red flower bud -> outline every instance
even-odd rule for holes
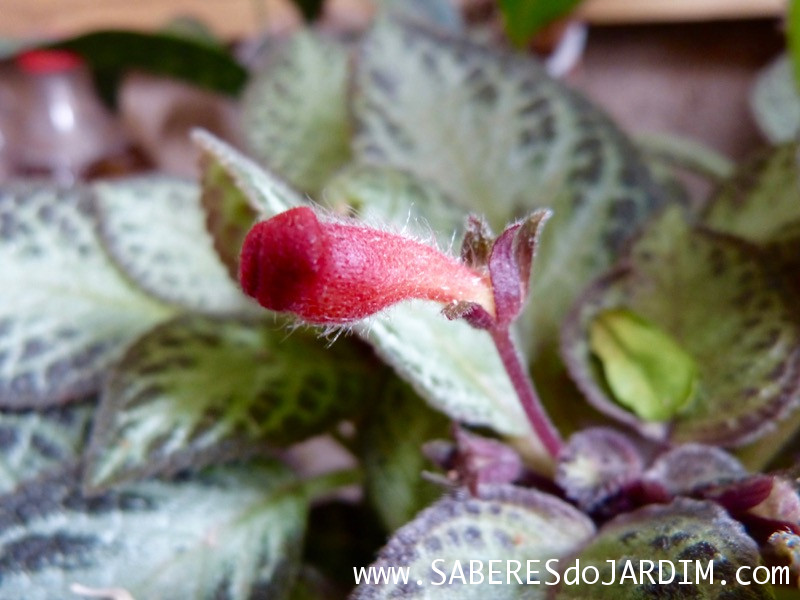
[[[277,311],[290,311],[311,323],[345,323],[362,319],[398,302],[414,298],[431,300],[448,304],[461,302],[478,303],[490,314],[494,313],[493,293],[489,279],[432,247],[400,235],[347,222],[321,221],[310,207],[297,207],[255,225],[244,240],[240,262],[240,279],[243,290],[265,307]]]

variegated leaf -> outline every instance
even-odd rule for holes
[[[173,313],[172,309],[150,298],[131,286],[108,259],[95,232],[96,213],[88,190],[81,186],[66,188],[43,182],[16,182],[0,188],[0,357],[0,405],[16,408],[53,405],[82,397],[96,390],[102,373],[133,339]]]

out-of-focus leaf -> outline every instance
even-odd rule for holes
[[[0,560],[3,564],[0,597],[32,600],[66,598],[72,585],[93,589],[114,588],[125,590],[136,599],[225,599],[286,598],[298,566],[306,515],[306,498],[292,487],[295,482],[285,468],[277,464],[219,469],[198,477],[172,483],[149,481],[91,498],[81,496],[78,474],[69,470],[27,484],[12,494],[0,497]]]
[[[789,0],[788,11],[787,38],[790,56],[792,62],[795,85],[800,89],[800,1],[796,0]]]
[[[534,36],[537,32],[550,23],[566,16],[579,4],[581,0],[500,0],[499,5],[503,18],[506,32],[512,43],[519,47],[524,47]]]
[[[451,244],[457,231],[462,228],[465,217],[464,211],[443,195],[432,185],[419,181],[410,174],[388,167],[379,167],[367,165],[354,165],[344,169],[328,182],[320,196],[323,204],[338,213],[353,213],[363,221],[380,225],[391,224],[418,237],[434,239],[444,248]]]
[[[70,50],[82,55],[94,72],[99,90],[109,102],[114,103],[119,80],[127,71],[138,70],[182,80],[212,90],[236,96],[247,82],[248,73],[225,49],[202,41],[168,33],[149,33],[121,30],[104,30],[93,32],[58,42],[50,47]]]
[[[763,152],[744,164],[720,187],[707,204],[703,216],[703,222],[715,230],[734,235],[758,244],[766,244],[783,237],[782,232],[791,224],[800,221],[800,149],[796,143],[779,146]]]
[[[800,130],[800,92],[794,78],[792,62],[788,55],[781,55],[761,71],[751,92],[750,99],[751,108],[757,124],[765,136],[773,143],[782,143],[796,140]]]
[[[757,544],[746,534],[744,528],[715,503],[679,499],[668,505],[652,505],[618,517],[605,525],[597,534],[573,559],[580,562],[580,573],[588,572],[592,580],[597,572],[599,582],[615,581],[613,586],[587,582],[588,577],[575,577],[574,585],[564,585],[564,579],[551,597],[557,600],[590,598],[600,600],[644,600],[656,597],[746,600],[773,599],[772,586],[766,585],[737,586],[738,568],[747,567],[741,573],[752,573],[752,569],[762,564]],[[562,570],[577,564],[571,559],[561,561]],[[649,570],[654,582],[641,575],[640,569]],[[709,567],[713,576],[698,575],[697,566],[703,569],[704,575]]]
[[[747,476],[747,472],[741,463],[732,455],[717,447],[698,444],[684,444],[669,450],[658,457],[648,470],[645,476],[648,480],[654,481],[661,485],[670,493],[676,495],[688,495],[705,487],[742,479]]]
[[[82,187],[61,188],[42,182],[16,182],[0,188],[0,351],[0,405],[16,408],[48,406],[83,397],[97,389],[102,373],[121,353],[126,345],[157,323],[171,316],[174,311],[130,286],[108,259],[95,232],[96,213],[88,190]]]
[[[430,440],[448,435],[448,419],[426,407],[406,385],[394,380],[387,385],[363,426],[361,441],[361,454],[366,476],[366,490],[372,505],[388,530],[393,531],[410,520],[415,514],[441,496],[441,488],[422,478],[421,472],[431,466],[421,452],[422,445]]]
[[[605,379],[614,398],[641,418],[648,421],[665,421],[674,417],[690,402],[696,385],[697,369],[695,362],[674,339],[652,323],[626,309],[608,309],[596,315],[589,327],[589,344],[593,354],[597,357],[602,365]]]
[[[0,413],[0,494],[11,492],[24,481],[32,480],[48,472],[61,469],[64,465],[76,462],[81,455],[94,406],[82,403],[66,407],[61,407],[42,411],[17,413],[7,412]]]
[[[331,175],[349,161],[350,157],[347,98],[348,55],[345,47],[306,30],[294,35],[287,43],[276,50],[263,70],[255,75],[248,86],[243,101],[243,131],[248,145],[252,153],[299,190],[314,194],[318,192]]]
[[[299,331],[289,336],[278,323],[224,321],[191,314],[168,323],[147,334],[127,351],[105,386],[90,445],[86,481],[90,489],[101,488],[113,482],[205,464],[251,453],[257,448],[286,445],[320,432],[364,402],[375,402],[376,378],[360,349],[347,339],[328,348],[311,334]]]
[[[376,0],[377,5],[392,15],[424,22],[445,30],[456,31],[461,31],[464,27],[463,19],[455,3],[450,0]]]
[[[704,229],[688,227],[678,210],[666,212],[632,247],[621,266],[593,283],[577,303],[563,330],[562,347],[570,372],[593,406],[655,438],[729,446],[745,444],[763,435],[794,410],[800,399],[800,326],[792,310],[792,303],[775,284],[770,267],[763,262],[754,247],[742,241]],[[671,335],[697,364],[697,381],[695,397],[668,424],[644,423],[613,401],[590,352],[589,329],[596,316],[611,308],[627,308]]]
[[[521,578],[524,582],[529,576],[544,581],[550,577],[543,566],[537,574],[528,574],[525,568],[530,560],[540,560],[542,566],[547,559],[563,557],[574,551],[589,539],[594,532],[594,525],[584,514],[562,500],[535,490],[504,486],[484,486],[477,498],[458,496],[444,498],[418,515],[412,522],[399,529],[371,566],[377,568],[406,567],[410,569],[407,583],[361,584],[353,595],[353,600],[375,600],[385,598],[457,598],[466,600],[491,598],[498,600],[523,598],[530,599],[544,598],[549,588],[543,585],[515,585],[515,580],[503,585],[491,585],[487,568],[482,583],[470,585],[469,572],[464,569],[473,559],[488,565],[488,560],[519,561],[522,566]]]
[[[245,195],[237,186],[230,173],[209,153],[203,153],[200,160],[202,194],[201,201],[205,216],[206,228],[211,236],[216,253],[225,266],[230,276],[234,281],[238,281],[239,257],[244,238],[256,219],[256,213]]]
[[[225,314],[246,311],[252,308],[252,304],[231,279],[215,253],[212,241],[205,227],[203,210],[200,203],[201,189],[194,183],[164,176],[144,176],[96,183],[93,187],[99,215],[99,228],[101,239],[109,254],[133,282],[159,299],[200,312]]]
[[[521,436],[526,435],[530,429],[509,379],[487,333],[473,328],[463,321],[449,321],[441,315],[439,305],[422,302],[408,302],[397,306],[356,327],[356,332],[373,345],[383,359],[395,369],[429,404],[456,420],[471,424],[488,426],[503,434]],[[204,132],[196,132],[194,138],[201,148],[221,166],[263,219],[303,203],[302,198],[273,175],[264,170],[223,142]]]
[[[520,339],[533,362],[535,381],[549,408],[579,405],[565,400],[565,385],[548,385],[563,374],[557,352],[558,331],[568,308],[586,281],[609,266],[626,240],[663,200],[637,149],[599,110],[546,75],[543,68],[530,56],[500,51],[460,38],[434,34],[418,26],[381,20],[365,38],[356,71],[352,109],[357,125],[353,148],[358,161],[404,169],[423,180],[431,182],[468,211],[484,215],[495,230],[502,230],[508,222],[544,206],[555,211],[543,235],[533,275],[528,307],[518,323],[522,331]]]

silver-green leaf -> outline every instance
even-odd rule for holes
[[[341,44],[308,31],[301,31],[272,53],[264,68],[252,76],[243,99],[243,130],[250,152],[297,188],[308,193],[317,193],[329,177],[350,160],[350,129],[347,103],[348,51]]]
[[[66,188],[43,182],[15,182],[0,189],[0,405],[13,408],[54,405],[85,396],[97,389],[101,375],[131,341],[157,323],[171,316],[174,310],[133,288],[109,260],[96,234],[96,213],[89,191],[81,186]]]
[[[205,226],[205,216],[200,202],[201,190],[196,183],[165,176],[141,176],[107,181],[93,185],[99,214],[99,229],[102,240],[110,255],[137,285],[159,299],[196,311],[219,314],[247,311],[253,305],[230,278],[214,250],[212,240]]]
[[[210,599],[252,600],[260,598],[286,599],[298,566],[306,516],[306,500],[285,468],[278,464],[249,466],[219,469],[198,477],[172,482],[148,481],[90,498],[81,495],[78,474],[72,469],[26,484],[14,493],[0,497],[0,562],[3,574],[0,584],[0,597],[33,600],[74,597],[72,591],[116,588],[139,600]]]
[[[800,130],[800,95],[793,71],[792,60],[787,54],[783,54],[770,63],[759,73],[750,95],[750,103],[755,120],[760,129],[771,142],[776,144],[795,140]]]
[[[469,497],[461,493],[443,499],[421,513],[411,522],[400,529],[381,552],[372,567],[409,568],[408,583],[361,584],[352,596],[353,600],[377,600],[382,598],[465,600],[491,598],[495,600],[544,598],[548,586],[519,584],[512,578],[508,584],[503,572],[503,585],[490,585],[488,570],[490,560],[500,561],[510,569],[519,561],[519,577],[524,583],[530,576],[542,581],[549,579],[543,564],[550,559],[564,557],[585,543],[594,534],[594,526],[588,517],[562,500],[535,490],[504,486],[483,486],[477,497]],[[469,584],[469,560],[479,561],[484,567],[483,584]],[[541,560],[539,574],[528,574],[528,560]]]
[[[160,473],[173,473],[188,466],[195,467],[292,443],[321,432],[364,402],[371,401],[379,374],[372,374],[364,353],[348,339],[329,347],[308,332],[296,331],[290,336],[279,323],[223,320],[189,314],[155,329],[132,346],[117,365],[103,390],[101,404],[95,420],[87,461],[86,484],[90,489],[102,488],[113,482]]]

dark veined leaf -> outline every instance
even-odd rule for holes
[[[749,574],[762,563],[757,544],[745,533],[744,528],[716,504],[679,498],[669,505],[652,505],[618,517],[606,524],[588,544],[571,559],[561,560],[562,582],[551,597],[557,600],[581,598],[625,600],[648,599],[659,597],[745,600],[770,599],[774,597],[770,585],[737,586],[737,569],[745,567],[738,575]],[[569,576],[573,584],[564,584]],[[598,582],[615,582],[604,586]],[[650,576],[642,575],[642,568]]]
[[[352,596],[353,600],[375,600],[385,598],[417,599],[439,597],[469,600],[491,598],[498,600],[522,598],[532,599],[543,598],[547,590],[545,586],[519,584],[512,578],[508,584],[503,572],[501,585],[491,585],[488,570],[489,560],[499,560],[513,569],[514,561],[520,562],[520,578],[524,582],[529,578],[545,582],[549,576],[544,567],[546,560],[565,556],[587,541],[594,532],[594,525],[584,514],[562,500],[535,490],[506,486],[483,486],[478,497],[472,498],[461,495],[446,497],[421,513],[411,522],[398,530],[379,556],[373,567],[409,567],[408,583],[361,584]],[[475,560],[484,565],[483,580],[470,583],[469,560]],[[541,568],[535,573],[526,572],[529,561],[539,560]]]
[[[666,421],[677,415],[691,400],[695,390],[697,375],[697,367],[694,360],[668,335],[657,327],[627,309],[610,309],[598,313],[589,326],[589,342],[592,352],[599,360],[602,365],[606,383],[616,400],[646,421]]]
[[[713,229],[734,235],[758,244],[766,244],[782,238],[786,227],[800,220],[800,147],[793,142],[763,151],[740,167],[712,196],[704,211],[703,222]]]
[[[448,419],[426,407],[408,386],[396,380],[392,380],[381,394],[380,401],[376,403],[363,425],[360,443],[360,452],[366,475],[365,484],[368,498],[388,530],[393,531],[410,520],[415,514],[441,496],[443,490],[422,478],[422,471],[431,466],[421,452],[422,444],[448,434]]]
[[[99,228],[101,239],[109,254],[134,283],[159,299],[197,311],[218,314],[253,311],[253,305],[229,276],[215,252],[204,222],[205,216],[200,201],[200,187],[191,182],[164,176],[142,176],[96,183],[93,187],[99,214]]]
[[[563,332],[563,352],[571,374],[594,406],[611,416],[637,428],[646,435],[675,442],[698,442],[715,445],[740,445],[755,440],[792,412],[800,399],[800,325],[792,313],[791,304],[780,288],[776,288],[769,267],[763,262],[755,248],[737,239],[688,226],[677,209],[662,216],[632,247],[621,266],[594,282],[576,304]],[[697,390],[691,402],[666,425],[644,423],[614,402],[592,357],[589,344],[589,327],[598,314],[613,308],[627,308],[664,330],[697,362]]]
[[[86,484],[90,489],[101,488],[111,483],[157,473],[173,473],[188,466],[195,467],[292,443],[320,432],[367,401],[373,402],[380,373],[372,374],[365,355],[351,340],[344,339],[328,348],[310,333],[297,331],[290,335],[277,323],[219,320],[190,314],[169,322],[147,334],[129,349],[114,370],[103,391],[100,408],[96,417],[87,462]]]
[[[23,482],[34,479],[48,472],[61,469],[67,464],[72,464],[80,458],[86,439],[94,406],[94,403],[80,403],[65,407],[61,407],[40,411],[16,412],[0,412],[0,494],[4,494],[12,491]]]
[[[148,481],[90,498],[81,496],[78,473],[71,469],[25,485],[12,494],[0,497],[0,562],[3,566],[0,597],[33,600],[73,597],[69,592],[89,592],[112,588],[137,599],[167,600],[172,598],[227,599],[286,598],[298,567],[306,516],[306,500],[286,468],[276,464],[218,469],[197,477],[174,482]]]
[[[59,42],[50,47],[70,50],[82,55],[94,72],[100,93],[111,103],[115,103],[117,86],[122,75],[131,70],[139,70],[182,80],[212,90],[236,96],[247,82],[247,72],[224,48],[192,38],[166,33],[149,33],[121,30],[96,31]]]
[[[534,36],[537,32],[550,23],[566,16],[579,4],[581,0],[500,0],[499,4],[503,19],[506,32],[512,43],[519,47],[525,46]]]
[[[485,332],[474,329],[463,321],[449,321],[441,316],[439,304],[409,302],[397,306],[357,327],[356,332],[375,347],[376,351],[431,405],[456,420],[475,425],[487,425],[504,434],[524,436],[530,429],[507,375],[497,354],[490,350],[491,340]],[[224,170],[261,218],[266,218],[303,203],[303,198],[274,175],[263,169],[224,142],[205,132],[199,131],[194,133],[194,139],[204,153]],[[411,189],[404,186],[397,191]]]
[[[539,63],[529,56],[500,51],[467,40],[432,33],[419,26],[383,20],[365,38],[357,65],[353,97],[353,111],[357,126],[353,149],[359,161],[399,168],[435,185],[466,210],[484,215],[495,230],[502,230],[508,222],[542,207],[553,208],[554,215],[544,233],[533,274],[528,308],[519,322],[522,340],[532,359],[537,387],[554,415],[580,403],[564,402],[565,384],[551,385],[564,374],[557,353],[558,332],[567,309],[585,282],[611,264],[623,243],[663,200],[638,151],[607,118],[585,100],[548,77]]]
[[[170,317],[174,311],[133,288],[108,259],[95,232],[96,212],[88,190],[80,186],[70,188],[56,187],[43,182],[16,182],[0,188],[0,353],[0,405],[16,408],[48,406],[83,397],[97,389],[102,373],[121,353],[127,344],[157,323]]]
[[[306,30],[296,34],[285,44],[275,50],[264,69],[255,75],[247,88],[243,101],[243,130],[250,152],[298,189],[310,193],[317,193],[333,173],[350,160],[350,138],[347,103],[348,53],[342,45]]]

